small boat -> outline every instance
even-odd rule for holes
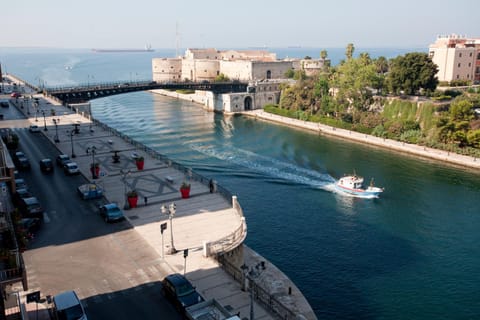
[[[337,181],[336,186],[337,190],[356,196],[363,197],[379,197],[377,196],[385,190],[379,187],[375,187],[372,178],[370,185],[365,189],[363,185],[364,180],[363,177],[354,174],[352,175],[348,175],[341,178]]]

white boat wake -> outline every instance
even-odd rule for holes
[[[220,147],[209,145],[194,144],[189,146],[194,150],[208,156],[212,157],[242,166],[273,177],[297,183],[302,184],[332,192],[336,191],[335,184],[336,180],[328,174],[319,172],[314,170],[306,169],[290,163],[285,162],[269,157],[264,156],[245,150],[224,146]]]

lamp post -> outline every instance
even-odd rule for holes
[[[53,122],[55,126],[56,133],[54,138],[54,142],[56,143],[60,142],[58,134],[58,125],[60,121],[59,117],[58,119],[52,119]]]
[[[92,179],[96,179],[98,178],[96,174],[95,153],[96,155],[96,146],[91,146],[93,147],[88,147],[86,150],[87,155],[90,154],[92,155],[92,164],[91,169],[92,175]]]
[[[44,119],[44,131],[48,131],[47,127],[46,126],[46,119],[45,110],[42,110],[42,112]]]
[[[73,136],[75,133],[75,131],[73,130],[70,131],[71,147],[71,158],[75,158],[76,156],[74,152]]]
[[[127,198],[127,188],[126,179],[127,175],[130,175],[131,170],[127,170],[121,169],[120,172],[122,175],[122,180],[124,184],[124,198],[125,196],[124,203],[124,208],[125,210],[129,209],[129,206]]]
[[[177,253],[177,250],[175,249],[173,237],[173,225],[172,221],[174,216],[176,212],[176,204],[172,202],[168,207],[164,205],[161,206],[161,212],[164,214],[168,215],[170,222],[170,231],[171,241],[171,245],[167,253],[168,254],[173,254]]]
[[[265,262],[261,261],[254,266],[256,267],[250,267],[250,268],[245,264],[243,264],[240,268],[242,269],[245,279],[248,279],[248,283],[250,294],[250,320],[254,320],[254,284],[255,284],[254,280],[258,278],[266,268],[265,266]],[[244,284],[246,290],[246,286],[244,282]]]
[[[38,122],[37,113],[38,115],[38,109],[39,105],[38,102],[36,102],[34,103],[35,109],[35,122]]]

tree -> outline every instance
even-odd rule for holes
[[[395,93],[403,91],[407,94],[412,95],[416,93],[421,89],[431,92],[435,90],[438,83],[436,75],[438,68],[429,57],[427,53],[408,53],[404,56],[399,56],[392,61],[387,79],[391,91]]]
[[[225,82],[230,80],[225,74],[221,73],[217,76],[216,77],[214,81],[217,82]]]
[[[345,53],[347,60],[349,60],[353,57],[354,49],[355,49],[353,43],[349,43],[346,48],[346,53]]]
[[[294,69],[288,69],[285,73],[285,77],[289,79],[292,79],[294,77],[295,73]]]
[[[473,111],[473,104],[467,100],[461,99],[463,100],[458,100],[453,102],[449,108],[449,112],[451,120],[456,121],[468,121],[472,120],[474,116]]]
[[[328,56],[328,54],[326,50],[322,50],[320,53],[320,57],[324,62]]]

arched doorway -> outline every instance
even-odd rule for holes
[[[266,79],[271,79],[271,70],[267,70],[266,75]]]
[[[252,110],[253,108],[252,98],[250,96],[246,96],[248,97],[245,97],[244,102],[244,110]]]

